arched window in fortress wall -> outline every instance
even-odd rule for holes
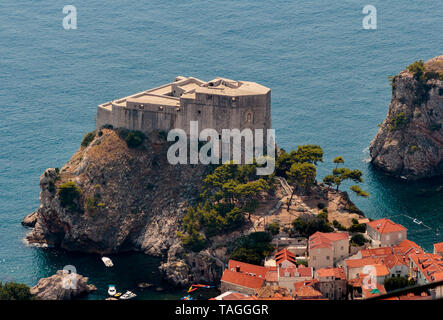
[[[251,123],[252,125],[253,121],[253,114],[252,110],[248,110],[245,114],[245,119],[246,123]]]

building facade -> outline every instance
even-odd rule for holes
[[[271,129],[271,93],[270,89],[254,82],[240,81],[234,81],[229,79],[219,78],[207,82],[191,77],[187,78],[179,76],[173,82],[123,98],[99,105],[97,109],[96,125],[98,129],[106,125],[111,125],[115,128],[125,128],[131,130],[137,130],[147,133],[154,131],[168,131],[172,129],[181,129],[190,135],[190,121],[198,121],[198,131],[208,128],[214,129],[221,134],[223,129]]]

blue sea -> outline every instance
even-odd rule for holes
[[[106,296],[107,284],[115,284],[119,290],[133,289],[138,282],[153,282],[155,287],[137,293],[144,299],[168,299],[183,296],[183,291],[169,289],[158,293],[154,288],[164,285],[158,279],[158,259],[137,254],[129,254],[113,257],[116,268],[107,270],[97,256],[68,253],[59,250],[30,247],[22,241],[28,231],[20,225],[22,218],[39,206],[39,176],[48,167],[61,167],[77,149],[84,133],[94,129],[96,108],[98,104],[172,81],[176,75],[192,76],[207,80],[220,76],[233,79],[255,81],[272,89],[272,116],[278,145],[289,150],[300,144],[320,144],[325,151],[325,161],[318,169],[319,179],[331,171],[334,156],[343,155],[347,166],[363,170],[365,179],[363,187],[371,193],[370,199],[354,199],[369,218],[389,217],[409,228],[409,237],[430,251],[434,242],[443,240],[434,230],[443,225],[443,192],[438,188],[443,185],[443,178],[415,183],[396,180],[372,169],[368,162],[368,146],[386,115],[391,96],[388,76],[398,73],[414,60],[426,60],[443,53],[443,8],[441,0],[411,1],[397,0],[383,1],[379,0],[303,1],[228,0],[224,1],[128,1],[39,1],[1,0],[0,7],[0,281],[13,280],[33,285],[42,277],[48,276],[67,265],[74,265],[79,273],[89,277],[100,289],[89,299],[100,299]],[[377,8],[377,30],[366,30],[362,28],[363,8],[367,3]],[[63,8],[73,4],[77,10],[77,30],[63,29]],[[433,230],[415,224],[405,215],[421,220]]]

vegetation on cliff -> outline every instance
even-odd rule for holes
[[[34,300],[35,298],[30,292],[30,287],[24,284],[22,284],[14,282],[9,282],[2,284],[0,281],[0,300]]]
[[[259,205],[259,201],[270,188],[269,183],[266,179],[255,175],[257,164],[241,165],[230,163],[217,166],[214,171],[206,176],[203,180],[203,191],[201,195],[202,201],[195,206],[191,206],[184,217],[182,223],[185,233],[177,232],[184,246],[194,251],[199,251],[205,247],[208,238],[216,235],[230,232],[243,226],[247,216],[255,212]]]

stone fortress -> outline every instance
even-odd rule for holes
[[[222,129],[271,129],[271,94],[270,89],[254,82],[236,81],[220,78],[205,82],[196,78],[177,76],[173,82],[123,98],[99,105],[97,111],[96,125],[98,129],[106,125],[111,125],[115,128],[125,128],[131,130],[137,130],[147,133],[154,131],[167,132],[172,129],[183,129],[189,136],[190,130],[190,121],[198,121],[199,132],[206,128],[212,128],[221,134]]]

